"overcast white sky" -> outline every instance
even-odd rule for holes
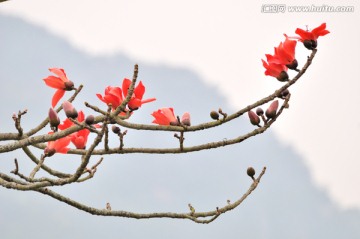
[[[233,0],[216,1],[194,0],[173,1],[165,0],[134,0],[130,1],[120,0],[91,1],[85,0],[64,0],[60,1],[48,0],[13,0],[0,4],[0,12],[17,16],[44,27],[59,36],[66,39],[74,46],[88,53],[98,55],[124,53],[137,61],[146,61],[190,68],[195,71],[205,80],[220,89],[234,107],[242,107],[270,93],[281,84],[271,77],[265,77],[260,59],[267,53],[271,53],[283,38],[282,34],[295,35],[294,30],[298,27],[305,28],[306,24],[311,29],[326,21],[331,34],[319,39],[319,52],[310,70],[296,86],[291,90],[293,94],[291,107],[273,129],[283,142],[295,148],[305,159],[317,184],[327,189],[335,201],[344,207],[360,207],[360,175],[358,171],[360,167],[360,113],[359,109],[360,97],[360,83],[358,70],[360,66],[360,27],[360,1],[286,1],[287,7],[292,5],[303,6],[354,6],[354,12],[307,12],[264,13],[260,10],[266,5],[260,1],[249,1],[245,3]],[[302,48],[297,48],[301,66],[308,52]],[[271,1],[276,5],[283,2]]]

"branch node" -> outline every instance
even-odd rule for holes
[[[190,210],[190,215],[193,216],[195,212],[195,209],[189,202],[188,206]]]
[[[106,204],[106,210],[111,211],[112,210],[111,207],[110,203],[108,201]]]

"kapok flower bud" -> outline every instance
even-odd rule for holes
[[[290,93],[288,89],[285,89],[285,90],[281,92],[281,98],[286,98]]]
[[[248,114],[251,124],[255,125],[259,125],[260,121],[260,119],[258,115],[252,111],[250,111],[252,110],[248,111]]]
[[[256,114],[259,116],[263,115],[264,113],[263,109],[259,107],[256,109]]]
[[[215,111],[211,111],[210,114],[211,118],[215,120],[218,120],[219,118],[219,113]]]
[[[247,175],[252,178],[254,179],[255,171],[253,167],[248,167],[247,171]]]
[[[289,77],[286,71],[281,71],[280,74],[275,78],[278,80],[282,82],[288,81],[289,79]]]
[[[278,104],[278,100],[274,101],[270,104],[270,105],[268,109],[266,110],[265,114],[267,118],[274,118],[276,115],[279,103]]]
[[[50,127],[56,129],[53,131],[57,131],[57,128],[60,123],[60,120],[58,116],[56,111],[52,108],[50,108],[49,111],[48,115],[50,124]]]
[[[303,43],[306,48],[310,50],[312,50],[316,48],[317,46],[317,41],[315,40],[304,40]]]
[[[91,125],[94,124],[95,119],[94,115],[88,115],[85,120],[85,122],[87,125]]]
[[[68,118],[76,119],[78,116],[78,114],[76,110],[73,106],[69,101],[64,101],[64,103],[62,105],[63,108],[65,113]]]
[[[74,89],[74,83],[71,81],[66,81],[65,83],[64,81],[65,89],[63,90],[70,91]]]
[[[114,134],[118,134],[122,132],[121,131],[119,127],[115,125],[112,126],[112,131]]]
[[[187,112],[183,114],[181,122],[183,125],[190,126],[191,124],[190,118],[190,114]]]

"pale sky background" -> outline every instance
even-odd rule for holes
[[[234,109],[243,107],[273,92],[281,84],[271,77],[266,77],[260,60],[267,53],[273,53],[273,47],[278,45],[284,38],[282,34],[294,35],[296,27],[305,28],[306,24],[311,29],[326,21],[330,34],[319,39],[319,51],[309,71],[291,90],[293,94],[290,108],[272,129],[284,143],[292,146],[303,156],[312,172],[314,181],[329,192],[334,201],[344,208],[360,207],[360,149],[359,145],[360,123],[360,82],[358,70],[360,66],[360,27],[360,1],[271,1],[275,4],[286,2],[288,6],[326,5],[331,6],[354,6],[354,12],[332,13],[328,12],[296,13],[261,13],[262,5],[270,3],[258,0],[245,2],[230,0],[217,1],[193,0],[172,1],[166,0],[107,0],[101,1],[75,0],[13,0],[0,4],[0,12],[19,17],[42,27],[67,40],[75,47],[93,55],[112,55],[118,53],[126,54],[136,61],[144,61],[188,68],[194,71],[210,84],[218,88],[227,98]],[[309,52],[299,45],[297,55],[301,66]]]

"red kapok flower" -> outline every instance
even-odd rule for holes
[[[90,131],[87,129],[83,129],[77,132],[72,134],[71,137],[71,141],[75,146],[78,149],[85,149],[86,147],[87,142]]]
[[[100,94],[96,94],[99,99],[108,105],[111,104],[114,111],[120,104],[121,104],[127,95],[131,82],[128,78],[124,78],[122,85],[122,89],[119,87],[114,87],[110,86],[106,87],[105,91],[105,95],[103,96]],[[157,99],[153,98],[152,98],[144,100],[142,99],[145,92],[145,87],[142,83],[141,80],[139,83],[134,89],[133,95],[131,96],[130,100],[127,105],[130,110],[135,110],[139,108],[142,104],[154,101]],[[125,111],[127,111],[126,108]]]
[[[45,156],[49,157],[55,154],[56,153],[61,153],[65,154],[67,153],[69,149],[67,146],[69,145],[70,141],[71,140],[69,136],[67,136],[54,141],[49,141],[47,146],[44,150],[44,152]],[[52,132],[48,133],[50,134],[54,133]]]
[[[83,129],[71,134],[69,137],[71,141],[75,146],[78,149],[84,149],[86,146],[87,140],[90,133],[91,132],[87,129]],[[64,130],[74,125],[74,124],[71,120],[67,118],[63,123],[57,127],[61,130]],[[85,116],[83,112],[81,111],[79,111],[77,119],[77,121],[81,123],[82,122],[85,120]]]
[[[162,108],[155,111],[151,114],[155,119],[151,122],[153,123],[161,125],[163,125],[178,124],[177,119],[174,114],[173,108]]]
[[[156,100],[156,98],[152,98],[144,100],[142,100],[143,96],[145,92],[145,87],[142,83],[142,81],[140,81],[138,85],[134,88],[133,94],[128,104],[129,109],[134,110],[139,108],[142,104],[151,102]],[[124,97],[126,97],[128,92],[128,90],[131,84],[131,82],[129,79],[125,78],[124,78],[122,86],[123,93]]]
[[[274,55],[266,54],[267,59],[268,63],[272,63],[284,65],[291,69],[296,69],[298,65],[297,61],[295,58],[295,51],[296,43],[298,43],[294,40],[289,40],[289,37],[285,34],[283,35],[286,37],[285,41],[280,43],[279,46],[274,48]]]
[[[103,96],[100,94],[96,94],[99,99],[108,105],[111,104],[113,109],[115,109],[122,103],[123,99],[122,95],[122,91],[120,87],[115,87],[109,86],[107,87],[106,87],[104,96]]]
[[[46,85],[47,85],[53,88],[57,89],[57,90],[53,96],[52,101],[52,107],[54,107],[63,96],[65,92],[65,91],[69,91],[72,90],[74,85],[72,81],[68,80],[68,79],[65,72],[62,68],[48,68],[50,69],[48,70],[58,76],[57,77],[51,75],[46,78],[43,79]]]
[[[317,46],[317,40],[319,36],[323,36],[331,32],[325,29],[326,27],[326,23],[324,23],[319,26],[320,27],[315,28],[311,31],[304,30],[299,28],[296,29],[295,33],[299,35],[301,37],[297,37],[298,40],[304,43],[304,45],[306,48],[311,50],[316,48]]]
[[[287,68],[285,65],[272,63],[268,63],[262,59],[263,65],[265,68],[266,69],[265,74],[266,75],[275,77],[277,79],[282,82],[288,80]],[[268,56],[267,57],[268,59]],[[268,60],[269,62],[269,59]]]
[[[178,119],[176,118],[174,113],[173,108],[169,107],[171,108],[162,108],[155,111],[151,114],[155,119],[151,122],[153,123],[161,125],[175,125],[173,126],[179,125]],[[190,114],[187,112],[183,114],[182,118],[181,123],[187,126],[189,126],[191,125],[190,118]]]

